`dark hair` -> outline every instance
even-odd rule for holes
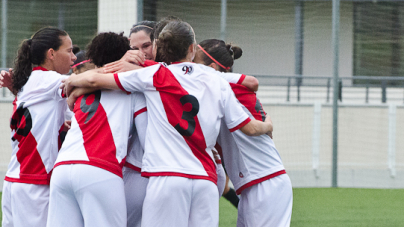
[[[61,36],[67,36],[68,34],[64,31],[57,28],[50,27],[46,27],[39,30],[29,39],[24,40],[20,45],[19,50],[18,48],[17,56],[14,61],[14,68],[12,81],[12,85],[13,93],[16,95],[26,83],[32,71],[32,65],[40,65],[45,63],[47,52],[51,48],[57,51],[62,44]]]
[[[72,50],[73,54],[75,54],[75,55],[79,52],[80,52],[81,49],[80,48],[78,45],[73,45],[73,49]]]
[[[174,16],[168,16],[161,19],[161,20],[157,22],[154,28],[154,35],[155,39],[158,39],[159,35],[163,29],[169,22],[176,21],[183,21],[179,18]]]
[[[167,24],[162,31],[158,37],[157,46],[157,51],[159,54],[159,60],[168,64],[184,59],[188,53],[189,46],[195,42],[195,36],[192,27],[188,23],[180,21],[172,21]]]
[[[86,53],[84,50],[79,51],[77,54],[75,54],[77,58],[75,62],[74,60],[74,65],[75,65],[86,60],[87,60]],[[80,64],[82,65],[77,65],[76,68],[78,70],[84,67],[84,64]]]
[[[152,42],[154,42],[154,34],[153,30],[156,24],[157,23],[153,21],[149,21],[145,20],[145,21],[138,22],[137,24],[133,25],[130,31],[129,37],[132,33],[136,33],[140,31],[143,31],[150,36],[151,43]]]
[[[101,33],[96,36],[87,47],[87,58],[98,67],[102,67],[104,65],[121,59],[130,48],[128,38],[123,36],[123,32],[119,34],[111,32],[107,32],[105,33]]]
[[[237,46],[233,46],[230,44],[225,44],[225,42],[221,40],[215,39],[208,39],[199,43],[200,46],[210,55],[217,61],[225,67],[229,68],[233,66],[235,60],[241,57],[242,55],[242,50],[241,48]],[[203,61],[205,65],[209,65],[213,62],[214,62],[210,57],[205,54],[203,56]],[[225,72],[228,70],[219,66],[219,71]]]

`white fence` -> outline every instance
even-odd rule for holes
[[[395,104],[361,105],[345,104],[341,103],[339,111],[338,176],[338,187],[392,188],[404,188],[404,140],[399,140],[404,137],[404,106]],[[274,123],[274,140],[294,187],[331,187],[332,134],[332,105],[318,102],[304,104],[300,103],[276,103],[264,102],[264,108],[270,115]],[[12,109],[11,101],[2,101],[0,105],[0,177],[4,177],[10,157],[11,150],[10,141],[9,119]]]

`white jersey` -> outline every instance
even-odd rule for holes
[[[54,71],[49,71],[41,67],[35,67],[32,72],[27,82],[18,94],[14,103],[14,108],[10,123],[11,131],[11,136],[12,154],[5,180],[11,182],[15,182],[33,184],[49,184],[50,176],[52,170],[59,150],[59,132],[64,122],[64,114],[67,108],[67,104],[61,89],[59,88],[62,79],[67,78]]]
[[[147,125],[147,110],[145,96],[140,92],[134,107],[135,112],[133,116],[134,120],[134,124],[132,129],[130,135],[128,143],[128,152],[126,160],[125,166],[134,170],[140,173],[142,166],[142,160],[144,152],[145,140]]]
[[[229,129],[236,130],[248,123],[250,119],[242,109],[228,83],[223,79],[212,74],[207,73],[203,66],[194,63],[186,62],[174,64],[167,67],[159,64],[142,69],[114,75],[118,86],[123,90],[129,92],[143,92],[146,96],[148,119],[145,147],[145,152],[142,165],[142,176],[177,176],[195,179],[204,179],[217,183],[216,167],[212,151],[215,144],[219,131],[222,117]]]
[[[222,127],[218,138],[218,142],[222,150],[223,160],[227,173],[235,188],[238,195],[246,188],[259,183],[276,176],[286,173],[279,154],[272,139],[266,134],[259,136],[248,136],[239,131],[229,132],[225,127],[225,123],[222,123]],[[257,99],[256,94],[244,86],[235,84],[230,84],[237,98],[243,106],[244,111],[248,114],[251,119],[265,121],[266,114],[262,108],[261,102]]]
[[[56,161],[55,167],[66,164],[85,164],[95,166],[104,169],[122,177],[122,169],[127,152],[127,146],[129,134],[133,123],[134,105],[139,93],[128,95],[120,91],[103,90],[99,90],[90,94],[84,95],[78,98],[75,104],[71,127],[67,135]]]

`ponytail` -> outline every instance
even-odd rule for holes
[[[22,42],[18,51],[17,56],[14,62],[13,76],[12,83],[12,90],[15,96],[16,95],[26,83],[32,71],[31,53],[30,48],[31,50],[32,39],[27,39]]]

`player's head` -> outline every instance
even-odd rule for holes
[[[74,65],[71,67],[73,72],[73,73],[78,74],[94,68],[96,66],[88,60],[86,56],[86,52],[82,50],[83,51],[80,51],[76,54],[75,54],[77,58],[75,62],[74,60]]]
[[[32,71],[32,65],[45,66],[46,69],[55,71],[61,74],[67,74],[76,58],[72,51],[72,42],[69,36],[65,31],[51,27],[46,27],[39,30],[29,39],[24,40],[21,44],[18,51],[17,56],[14,62],[13,87],[14,92],[18,92],[27,81]]]
[[[159,60],[168,64],[171,64],[172,62],[185,61],[192,61],[195,55],[196,49],[195,33],[192,28],[188,23],[181,21],[172,21],[167,24],[160,33],[158,37],[157,46],[157,52],[160,59]]]
[[[209,39],[203,41],[199,43],[195,57],[194,62],[203,64],[211,67],[217,70],[222,72],[226,72],[230,70],[233,65],[235,60],[241,57],[242,53],[242,49],[240,47],[234,46],[230,44],[225,44],[225,42],[221,40],[215,39]]]
[[[108,63],[110,63],[121,59],[130,48],[129,44],[129,40],[123,36],[123,32],[119,34],[111,32],[107,32],[105,33],[101,33],[96,36],[87,47],[87,58],[90,59],[93,64],[98,67],[101,67]]]
[[[161,20],[156,23],[154,30],[154,35],[153,50],[153,54],[155,61],[161,61],[160,58],[159,54],[157,52],[157,47],[158,37],[161,32],[166,25],[170,22],[175,21],[183,21],[179,18],[174,16],[168,16],[161,19]]]
[[[145,58],[148,60],[154,60],[153,53],[153,48],[154,34],[153,30],[156,24],[156,22],[150,21],[141,21],[133,26],[130,31],[129,39],[131,48],[135,50],[139,50],[143,53],[145,54]]]

